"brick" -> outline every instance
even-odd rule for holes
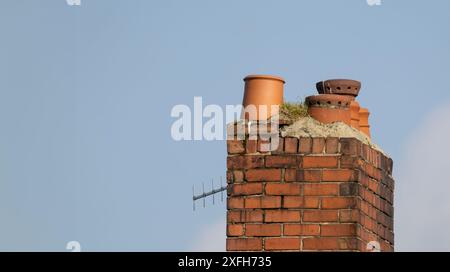
[[[234,178],[233,176],[233,172],[229,170],[227,170],[226,173],[226,178],[227,184],[232,183]]]
[[[270,156],[266,156],[266,167],[282,167],[284,168],[297,167],[299,163],[299,156],[285,156],[274,155]]]
[[[262,249],[262,239],[260,238],[244,238],[246,239],[238,238],[228,238],[227,241],[226,245],[227,251],[261,251]]]
[[[278,145],[275,147],[274,145],[276,144],[273,142],[271,142],[271,146],[272,154],[283,154],[284,152],[284,138],[280,137],[279,137],[278,141]]]
[[[371,160],[369,158],[370,147],[368,145],[364,144],[361,145],[361,149],[362,157],[367,161]]]
[[[360,209],[363,213],[368,214],[369,214],[369,204],[365,201],[361,201],[360,204]]]
[[[393,160],[390,158],[388,158],[388,162],[387,171],[389,174],[390,175],[392,175],[393,169]]]
[[[358,156],[361,154],[362,144],[360,141],[355,138],[341,138],[340,141],[340,150],[343,155],[353,155]]]
[[[266,184],[265,191],[266,195],[300,195],[301,193],[301,186],[300,184],[288,183],[268,183],[270,184]]]
[[[322,238],[303,238],[303,250],[356,250],[358,245],[356,239],[348,238],[320,237]]]
[[[368,187],[369,179],[369,177],[365,175],[362,175],[361,180],[360,178],[360,183],[363,187],[364,185],[364,188]]]
[[[329,137],[326,139],[326,143],[325,152],[328,154],[337,154],[339,151],[339,138],[333,137]]]
[[[368,190],[367,189],[363,189],[363,199],[370,203],[371,204],[375,206],[376,204],[375,205],[377,197],[377,196]]]
[[[276,222],[300,222],[301,218],[301,214],[300,211],[277,210],[267,210],[266,209],[265,214],[264,222],[269,222],[267,223]]]
[[[301,154],[310,154],[312,151],[312,138],[299,138],[299,145],[298,152]]]
[[[247,140],[246,143],[246,151],[244,151],[248,154],[252,154],[257,153],[257,151],[258,141],[256,140]]]
[[[305,168],[337,168],[338,166],[338,157],[334,156],[307,156],[303,158],[303,162],[302,166]]]
[[[236,124],[228,124],[226,127],[227,136],[227,140],[235,139],[245,139],[246,130],[246,126],[242,124],[239,124],[239,125],[235,123]]]
[[[233,171],[227,171],[230,173],[228,177],[227,175],[227,183],[231,184],[234,183],[242,183],[244,180],[244,176],[243,171],[237,170]]]
[[[383,225],[379,224],[378,223],[377,228],[376,234],[381,237],[381,238],[386,239],[385,231],[386,229]]]
[[[265,250],[300,250],[301,240],[300,238],[269,238],[265,239]]]
[[[391,191],[394,190],[395,184],[394,185],[394,180],[388,175],[383,175],[382,180],[381,178],[381,182],[387,186]]]
[[[316,224],[285,224],[284,226],[284,230],[283,234],[286,236],[313,236],[320,235],[320,225]]]
[[[357,181],[355,171],[346,169],[344,170],[323,170],[323,174],[322,181],[327,182],[342,182]]]
[[[386,203],[385,206],[384,210],[386,214],[387,214],[392,217],[394,214],[393,206],[388,203]]]
[[[359,185],[356,183],[341,183],[339,186],[339,195],[342,196],[356,196],[360,193],[358,193],[358,189]]]
[[[324,153],[325,149],[325,138],[313,138],[312,141],[312,153],[315,154],[320,154]]]
[[[380,168],[381,166],[381,152],[380,152],[376,150],[372,150],[373,154],[373,160],[372,160],[374,165],[376,168]]]
[[[394,252],[394,247],[389,242],[385,241],[380,244],[381,247],[381,251],[384,252]]]
[[[339,193],[339,188],[338,184],[328,184],[318,183],[316,184],[304,184],[303,187],[304,188],[303,193],[306,196],[337,196]]]
[[[227,209],[243,209],[244,207],[244,198],[242,197],[228,197],[227,200]]]
[[[297,172],[296,181],[314,182],[318,182],[322,181],[322,170],[298,170]]]
[[[372,172],[371,178],[372,176],[375,180],[380,181],[381,179],[381,174],[382,176],[381,170],[378,169],[372,166],[370,167],[373,169]]]
[[[385,186],[381,186],[380,190],[381,192],[381,197],[382,197],[388,201],[388,203],[393,204],[393,193],[389,188]]]
[[[380,164],[379,168],[380,168],[385,171],[387,172],[387,160],[386,156],[385,156],[382,154],[380,154]]]
[[[325,225],[321,225],[321,236],[344,237],[355,236],[356,234],[356,225],[354,224],[327,224]]]
[[[236,170],[232,172],[233,176],[233,182],[237,182],[237,183],[245,181],[244,180],[244,174],[243,172],[239,170]]]
[[[261,136],[268,137],[276,133],[278,128],[270,123],[266,123],[260,122],[258,124],[253,122],[250,131],[251,131],[251,135],[256,135]]]
[[[297,153],[298,147],[298,139],[296,138],[291,138],[289,137],[284,139],[284,147],[285,153],[288,153],[293,154]]]
[[[229,194],[233,196],[246,195],[253,195],[262,194],[263,190],[263,184],[259,183],[249,184],[244,183],[246,184],[233,184],[229,185]]]
[[[352,169],[353,168],[358,168],[358,158],[355,156],[354,156],[345,155],[340,157],[340,168],[344,168],[342,169],[348,168]]]
[[[338,211],[336,210],[332,211],[332,210],[327,211],[321,210],[305,210],[303,213],[303,221],[306,222],[337,222],[338,220]]]
[[[283,151],[284,145],[284,140],[283,138],[276,135],[276,137],[272,137],[270,143],[271,144],[270,149],[273,155],[274,154],[279,154]]]
[[[244,143],[244,141],[236,140],[227,140],[227,150],[229,154],[240,154],[245,152]]]
[[[368,186],[370,190],[376,193],[379,193],[379,182],[371,179],[370,181],[369,179],[369,186]]]
[[[319,198],[315,197],[307,197],[289,196],[285,196],[283,200],[283,208],[299,208],[310,209],[319,208]]]
[[[390,176],[392,173],[393,162],[392,159],[383,155],[382,158],[382,169],[386,171]]]
[[[263,237],[277,236],[281,236],[281,224],[247,224],[246,227],[246,236],[249,237],[260,237],[265,236]]]
[[[258,144],[257,148],[258,152],[265,153],[270,152],[271,150],[271,145],[269,140],[260,140],[262,139],[258,140]]]
[[[270,182],[281,181],[281,169],[250,169],[252,170],[247,170],[245,174],[246,180],[250,182],[254,182],[259,181],[259,182],[266,181]]]
[[[248,209],[263,209],[280,208],[281,206],[281,197],[277,196],[266,196],[262,197],[250,197],[245,199],[245,208]]]
[[[227,212],[227,222],[230,223],[249,223],[247,222],[254,223],[261,223],[263,220],[263,211],[259,210],[233,210]]]
[[[325,197],[327,198],[322,198],[321,203],[321,208],[324,209],[347,209],[354,208],[356,203],[355,198],[353,197]]]
[[[394,241],[394,233],[391,231],[386,231],[387,240],[391,243],[395,242]]]
[[[378,237],[375,235],[371,233],[366,230],[360,228],[361,231],[359,235],[359,238],[362,239],[362,240],[367,242],[368,241],[374,241],[378,240]]]
[[[359,222],[359,211],[354,209],[349,209],[351,210],[340,210],[339,213],[339,221],[343,223],[347,223],[354,222],[356,223]]]
[[[249,155],[247,156],[229,156],[227,159],[227,168],[231,170],[234,169],[248,169],[264,167],[264,158],[263,156],[255,155]]]
[[[227,227],[227,236],[243,236],[244,234],[244,225],[242,224],[228,224]]]
[[[297,170],[295,169],[285,169],[285,172],[284,181],[288,182],[292,182],[297,181]]]
[[[375,209],[374,207],[370,207],[370,209],[369,216],[376,219],[377,218],[377,214],[380,208],[379,205],[375,205]],[[377,200],[379,200],[378,197]]]

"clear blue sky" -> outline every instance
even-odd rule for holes
[[[226,206],[221,204],[192,212],[191,187],[225,175],[226,146],[224,141],[174,142],[170,135],[172,107],[177,104],[192,105],[194,96],[202,96],[206,104],[237,104],[242,101],[244,75],[258,73],[281,75],[286,79],[285,98],[295,100],[315,93],[315,81],[331,78],[351,78],[364,82],[359,102],[370,109],[373,138],[395,159],[400,208],[396,210],[398,233],[407,228],[402,222],[402,211],[418,198],[399,195],[409,182],[398,174],[409,172],[402,162],[408,148],[406,144],[422,122],[434,110],[450,102],[450,90],[448,85],[450,56],[450,0],[382,0],[382,6],[371,7],[363,0],[312,0],[308,1],[226,0],[159,0],[81,0],[81,6],[68,6],[65,0],[2,0],[0,11],[0,250],[45,250],[64,251],[67,241],[78,240],[84,250],[192,250],[202,238],[201,233],[224,219]],[[403,238],[397,233],[397,246],[403,250],[414,249],[404,241],[414,239],[414,234]],[[428,247],[438,246],[431,241]]]

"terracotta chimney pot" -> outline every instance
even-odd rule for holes
[[[360,105],[356,100],[352,100],[350,104],[351,125],[354,128],[358,130],[360,130]]]
[[[359,122],[360,130],[370,138],[371,136],[370,132],[369,117],[370,113],[367,108],[361,108],[359,112],[360,119]]]
[[[350,105],[352,98],[346,96],[330,94],[320,94],[322,95],[310,96],[306,98],[306,102],[308,106],[308,112],[310,116],[322,123],[328,124],[335,122],[343,122],[349,125],[351,124]]]
[[[280,77],[267,75],[250,75],[244,78],[245,84],[245,88],[243,102],[244,109],[250,105],[254,105],[257,111],[256,115],[249,114],[246,111],[244,118],[247,120],[266,120],[280,112],[272,108],[272,106],[279,106],[283,103],[284,79]],[[261,106],[266,106],[267,110],[266,113],[260,112]]]
[[[350,118],[351,120],[350,125],[354,128],[360,130],[359,123],[359,114],[360,106],[356,99],[358,95],[361,88],[361,82],[355,80],[345,79],[332,79],[330,80],[321,81],[316,84],[317,91],[321,94],[333,94],[347,96],[352,98],[352,101],[350,105]]]
[[[332,79],[330,80],[322,81],[317,83],[316,85],[317,91],[321,94],[332,94],[347,95],[355,97],[358,96],[359,92],[361,88],[361,82],[353,80],[347,79]]]

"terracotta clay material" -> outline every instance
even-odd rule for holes
[[[367,135],[370,139],[371,135],[370,132],[369,117],[370,113],[367,108],[361,108],[359,112],[360,119],[359,121],[360,131]]]
[[[245,88],[243,102],[244,109],[250,105],[254,105],[257,111],[256,114],[250,114],[246,111],[244,118],[247,120],[268,120],[270,117],[279,113],[277,109],[272,109],[272,105],[280,106],[283,102],[284,79],[280,77],[267,75],[251,75],[244,78],[245,84]],[[266,110],[261,106],[266,106]],[[260,112],[261,107],[262,111]]]
[[[353,80],[345,79],[331,79],[333,80],[329,80],[318,82],[316,85],[317,91],[321,94],[330,94],[349,95],[354,97],[358,96],[359,92],[361,88],[361,82]]]
[[[327,124],[335,122],[343,122],[351,126],[350,104],[353,98],[347,96],[328,94],[320,94],[322,95],[310,96],[305,99],[308,106],[308,112],[310,116],[322,123],[326,123]]]
[[[350,104],[351,125],[354,128],[358,130],[360,129],[360,124],[359,126],[360,118],[360,114],[359,116],[360,110],[360,105],[356,100],[352,100]]]

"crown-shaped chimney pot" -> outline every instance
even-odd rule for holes
[[[316,87],[319,94],[328,94],[347,95],[355,97],[357,97],[361,88],[361,82],[355,80],[347,79],[333,79],[329,80],[321,81],[317,83],[316,82]]]

